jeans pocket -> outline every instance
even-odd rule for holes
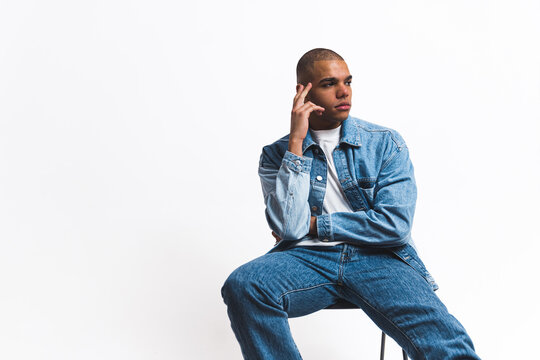
[[[405,245],[390,249],[398,258],[407,264],[420,273],[423,278],[427,281],[432,288],[433,291],[437,290],[439,287],[432,276],[427,270],[424,264],[419,257],[416,251],[409,243]]]

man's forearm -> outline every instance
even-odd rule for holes
[[[291,124],[289,136],[288,150],[285,154],[279,166],[271,158],[265,159],[264,149],[260,159],[259,174],[261,179],[265,201],[267,221],[274,232],[283,240],[296,240],[317,231],[315,220],[311,215],[308,199],[310,190],[310,174],[312,158],[303,157],[303,142],[309,130],[309,118],[311,113],[315,112],[320,115],[326,109],[309,101],[304,101],[313,84],[309,83],[307,85],[297,84],[295,96],[291,113]]]
[[[280,167],[277,169],[273,166],[264,166],[269,163],[265,158],[265,154],[264,149],[260,163],[259,174],[263,188],[263,192],[266,206],[266,214],[267,220],[272,230],[276,232],[282,240],[297,240],[308,234],[311,229],[310,209],[308,201],[309,191],[310,174],[312,159],[308,157],[301,157],[287,150]]]

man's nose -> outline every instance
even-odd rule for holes
[[[345,98],[349,96],[350,94],[350,89],[347,85],[343,84],[340,84],[337,89],[336,96],[338,98]]]

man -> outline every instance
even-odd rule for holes
[[[229,277],[221,290],[232,325],[245,359],[302,359],[289,331],[288,318],[306,315],[337,304],[352,304],[361,308],[386,333],[393,338],[414,359],[478,359],[471,341],[462,325],[450,314],[434,292],[437,286],[415,251],[410,234],[416,202],[416,186],[408,149],[402,137],[394,130],[351,117],[349,113],[352,102],[352,77],[342,57],[329,49],[313,49],[302,56],[297,65],[297,85],[291,117],[290,134],[263,149],[260,160],[259,171],[266,207],[266,217],[276,241],[274,248],[264,255],[238,268]]]

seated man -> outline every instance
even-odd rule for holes
[[[386,333],[390,336],[414,359],[477,359],[472,342],[462,325],[452,316],[434,292],[437,286],[415,251],[410,234],[416,202],[416,186],[408,149],[402,137],[394,130],[351,117],[352,77],[344,60],[335,52],[325,49],[313,49],[302,56],[297,65],[297,85],[292,112],[290,134],[263,148],[258,167],[266,206],[266,218],[277,240],[276,245],[268,253],[241,266],[228,277],[222,289],[232,326],[245,359],[302,359],[290,333],[288,318],[306,315],[343,301],[359,306]]]

